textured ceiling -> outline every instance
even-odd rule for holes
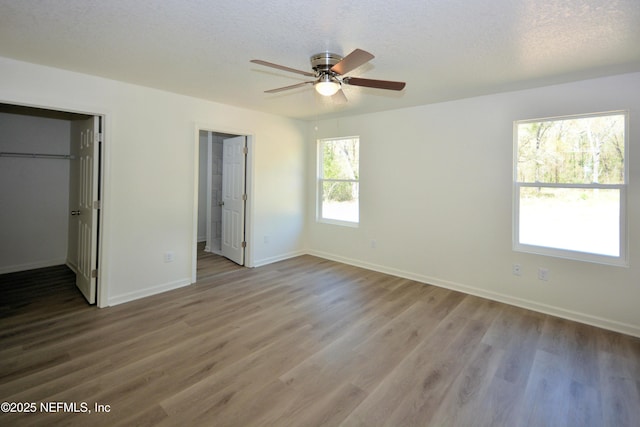
[[[387,110],[504,91],[640,70],[640,0],[315,0],[226,0],[0,0],[0,56],[101,76],[275,114],[306,119]],[[349,103],[336,106],[316,95],[311,86],[274,94],[263,94],[264,90],[295,84],[308,78],[249,63],[249,59],[261,59],[310,72],[309,55],[327,50],[344,56],[357,47],[373,53],[375,58],[348,75],[376,79],[407,81],[407,86],[402,93],[350,86],[345,88]]]

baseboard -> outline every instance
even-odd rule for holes
[[[76,264],[73,263],[68,260],[65,263],[66,266],[74,272],[74,274],[78,274],[79,270],[79,269]]]
[[[112,297],[108,297],[107,306],[113,306],[150,296],[158,294],[190,285],[191,281],[187,279],[180,280],[159,285]]]
[[[62,259],[46,260],[16,265],[0,267],[0,274],[5,274],[9,273],[25,271],[42,268],[57,266],[66,264],[66,259],[64,258]]]
[[[264,258],[260,260],[254,261],[252,267],[258,267],[285,260],[288,259],[308,254],[308,251],[295,251],[268,258]]]
[[[633,325],[570,310],[515,297],[433,277],[426,276],[389,267],[340,256],[320,251],[308,251],[307,253],[314,256],[383,273],[416,281],[422,283],[462,292],[468,294],[554,316],[633,336],[640,337],[640,327]]]

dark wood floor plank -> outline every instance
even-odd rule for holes
[[[198,284],[105,309],[88,306],[75,287],[73,274],[64,266],[0,276],[0,397],[4,402],[83,402],[110,405],[109,413],[72,413],[0,414],[0,425],[61,425],[260,426],[264,425],[421,426],[463,425],[484,426],[635,426],[640,425],[640,339],[388,275],[305,255],[254,269],[243,268],[223,258],[202,252],[198,254]]]

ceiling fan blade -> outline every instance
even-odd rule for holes
[[[300,87],[302,87],[308,84],[312,84],[316,82],[314,81],[307,81],[305,82],[304,82],[288,86],[269,90],[265,91],[265,93],[275,93],[287,90],[294,89]]]
[[[253,59],[255,60],[250,60],[250,62],[261,65],[281,70],[295,73],[311,77],[315,77],[315,74],[308,72],[300,70],[295,69],[288,67],[276,64],[261,60],[257,60]]]
[[[343,83],[356,86],[368,87],[373,88],[391,90],[399,91],[405,88],[406,83],[404,82],[368,79],[352,77],[347,77],[343,79]]]
[[[340,75],[345,74],[360,66],[374,58],[374,55],[370,54],[370,53],[360,49],[355,49],[355,50],[342,59],[342,60],[331,68],[331,72],[332,71]]]
[[[339,89],[334,95],[332,95],[330,99],[331,99],[333,103],[338,104],[343,104],[347,103],[347,99],[345,94],[343,90]]]

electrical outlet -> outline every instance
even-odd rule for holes
[[[371,240],[370,245],[371,248],[374,249],[377,247],[377,243],[376,240]]]
[[[264,237],[264,244],[269,244],[270,242],[270,236],[266,235]]]
[[[512,267],[512,274],[516,276],[521,276],[522,274],[522,268],[520,264],[513,264]]]
[[[539,267],[538,270],[538,279],[544,281],[549,281],[549,270],[546,268]]]
[[[175,253],[171,251],[167,252],[165,252],[164,257],[164,262],[166,263],[173,262],[175,257]]]

